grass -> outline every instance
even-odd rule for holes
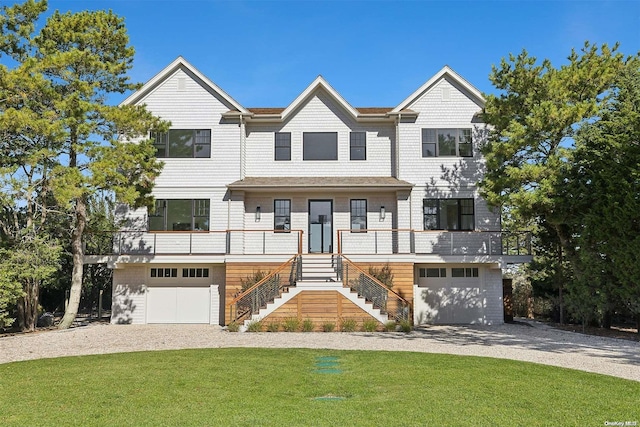
[[[440,425],[509,426],[564,425],[604,425],[605,421],[640,421],[638,402],[640,383],[596,374],[508,360],[419,353],[290,349],[207,349],[130,353],[37,360],[0,365],[0,418],[3,426],[42,426],[52,424],[93,426],[116,425],[156,426],[177,425],[273,426],[296,425],[400,425],[405,426]],[[332,360],[332,373],[323,373],[322,361]]]

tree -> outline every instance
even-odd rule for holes
[[[85,11],[77,13],[53,13],[38,34],[33,34],[33,25],[21,26],[13,23],[38,15],[33,9],[41,10],[46,3],[30,1],[13,9],[3,8],[4,17],[0,24],[15,32],[0,40],[5,53],[12,55],[17,64],[13,70],[4,69],[4,86],[9,98],[24,103],[3,111],[2,120],[7,125],[3,149],[9,153],[4,159],[17,159],[14,166],[21,167],[25,162],[14,155],[22,142],[28,147],[34,140],[41,149],[35,159],[36,170],[33,176],[39,187],[33,190],[44,201],[47,194],[51,195],[58,211],[69,213],[71,228],[70,244],[73,263],[69,304],[60,328],[69,327],[76,316],[81,294],[83,273],[83,238],[88,221],[87,202],[94,194],[104,191],[113,193],[118,201],[137,207],[151,205],[153,182],[163,165],[154,158],[155,151],[149,139],[139,139],[152,129],[163,130],[168,126],[141,106],[107,106],[108,95],[137,89],[139,85],[130,82],[127,73],[132,65],[134,51],[130,46],[123,19],[109,11]],[[125,141],[139,140],[136,144]]]
[[[581,266],[573,237],[571,213],[564,197],[559,194],[564,185],[566,166],[570,161],[573,139],[580,126],[594,119],[611,96],[616,77],[630,60],[617,53],[617,45],[610,49],[607,45],[597,46],[587,42],[579,53],[572,49],[566,65],[556,68],[546,59],[539,63],[524,50],[519,56],[510,55],[509,60],[503,59],[499,67],[493,67],[490,79],[501,94],[487,96],[483,120],[491,126],[488,141],[482,149],[486,159],[487,172],[480,184],[482,194],[491,206],[506,206],[513,215],[525,221],[543,222],[552,232],[559,245],[557,267],[562,268],[564,256],[570,261],[575,276],[579,281],[582,275]],[[557,276],[561,278],[565,275],[559,269]]]

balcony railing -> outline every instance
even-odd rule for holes
[[[223,255],[232,254],[247,255],[276,254],[280,255],[302,253],[303,243],[303,230],[293,230],[283,232],[279,230],[224,230],[226,231],[170,232],[123,231],[96,233],[87,236],[85,240],[85,254],[90,255]],[[378,229],[353,232],[346,230],[337,230],[337,253],[349,255],[368,254],[427,254],[450,255],[531,255],[531,233],[527,231],[519,232],[489,231],[419,231],[404,229]]]
[[[407,229],[372,229],[370,230],[338,230],[338,252],[346,254],[428,254],[451,255],[531,255],[531,233],[527,231],[516,232],[494,231],[449,231],[437,230],[419,231]]]

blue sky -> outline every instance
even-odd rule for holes
[[[319,73],[354,106],[396,106],[446,64],[450,66],[484,93],[496,93],[488,79],[492,64],[498,64],[501,58],[526,48],[530,54],[540,58],[548,58],[556,65],[562,65],[572,47],[580,48],[586,39],[599,44],[621,42],[621,52],[635,55],[640,49],[640,1],[447,1],[245,1],[113,0],[107,1],[49,0],[50,10],[110,9],[124,17],[136,55],[131,75],[134,81],[145,82],[181,54],[187,60],[246,107],[282,107],[288,105]]]

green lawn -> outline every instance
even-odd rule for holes
[[[320,426],[503,425],[588,425],[601,426],[610,421],[640,421],[640,383],[601,375],[507,360],[418,353],[289,349],[249,349],[241,348],[148,352],[38,360],[0,365],[0,425],[5,426],[165,426],[201,425],[220,426],[281,426],[304,425]]]

